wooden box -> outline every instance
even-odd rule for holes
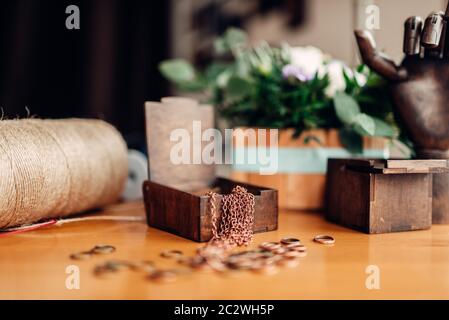
[[[211,221],[209,197],[202,195],[206,192],[196,193],[185,192],[150,181],[144,181],[143,190],[148,225],[195,241],[202,242],[210,240],[212,235],[211,230]],[[278,223],[278,195],[276,190],[237,182],[222,178],[217,178],[211,186],[211,188],[219,189],[218,193],[223,194],[229,194],[233,188],[238,185],[245,187],[248,191],[255,195],[255,203],[254,226],[253,230],[255,233],[276,230]]]
[[[326,194],[327,218],[333,222],[371,234],[424,229],[430,228],[432,221],[432,173],[442,173],[448,171],[446,160],[399,160],[329,159]]]

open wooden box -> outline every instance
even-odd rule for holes
[[[211,221],[209,197],[198,193],[182,191],[150,181],[144,181],[143,190],[148,225],[198,242],[204,242],[210,240],[212,235],[211,230]],[[212,189],[220,189],[215,192],[222,194],[229,194],[235,186],[239,185],[246,188],[249,192],[255,195],[255,203],[254,224],[253,229],[254,233],[276,230],[278,225],[278,194],[276,190],[237,182],[222,178],[217,178],[210,187]],[[219,194],[218,198],[222,198]]]
[[[326,196],[327,218],[333,222],[368,233],[380,233],[426,229],[430,228],[432,223],[432,174],[448,173],[448,165],[447,160],[387,160],[375,159],[371,160],[365,159],[328,159],[328,166]]]

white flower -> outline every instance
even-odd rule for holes
[[[354,72],[354,76],[359,86],[365,86],[367,82],[367,76],[365,74],[355,71]]]
[[[337,60],[331,60],[320,72],[320,77],[327,73],[329,77],[329,85],[325,90],[325,94],[329,97],[333,97],[337,91],[344,91],[346,88],[346,84],[343,73],[344,71],[349,78],[354,78],[360,86],[365,85],[367,80],[365,75],[354,71],[347,66],[344,62]]]
[[[290,48],[290,52],[291,64],[298,67],[310,78],[314,77],[317,72],[322,69],[326,59],[326,57],[321,50],[315,47],[311,46],[305,47],[296,47]]]
[[[343,62],[337,60],[333,60],[328,63],[322,73],[327,73],[329,78],[329,85],[325,90],[325,94],[329,97],[333,97],[337,91],[344,91],[346,87],[345,78],[344,80],[343,71],[345,71],[348,76],[352,77],[352,70],[346,66]]]
[[[329,97],[333,97],[337,91],[343,91],[347,88],[343,74],[343,69],[350,78],[354,77],[358,84],[361,86],[365,85],[367,80],[366,75],[352,70],[343,62],[339,60],[330,60],[329,62],[330,57],[317,48],[312,46],[305,47],[296,47],[290,48],[290,64],[299,67],[303,74],[309,78],[313,78],[317,74],[321,77],[328,73],[330,83],[325,90],[325,94]]]

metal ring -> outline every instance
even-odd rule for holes
[[[335,242],[335,239],[333,237],[326,235],[317,235],[316,237],[315,235],[314,241],[323,244],[327,244],[327,245],[336,243]]]
[[[112,253],[116,251],[116,249],[114,246],[108,245],[97,245],[89,251],[94,254],[107,254]]]
[[[288,245],[295,246],[293,245],[298,245],[302,242],[298,239],[294,238],[284,238],[280,240],[283,245],[290,246]]]
[[[160,256],[166,258],[179,258],[183,256],[183,252],[179,250],[165,250],[161,252]]]
[[[276,242],[264,242],[259,245],[259,246],[262,250],[263,249],[271,251],[281,248],[283,246],[280,243]]]

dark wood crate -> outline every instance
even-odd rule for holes
[[[326,214],[328,219],[339,224],[368,233],[382,233],[426,229],[430,228],[432,223],[432,175],[447,172],[447,160],[403,160],[329,159],[328,163],[326,195]]]
[[[211,230],[211,222],[209,197],[195,194],[174,189],[170,187],[149,181],[144,181],[143,190],[148,225],[198,242],[204,242],[210,240],[212,235]],[[245,187],[248,191],[255,195],[255,207],[254,226],[253,230],[255,233],[276,230],[278,225],[278,194],[276,190],[237,182],[222,178],[217,178],[210,188],[218,188],[221,194],[229,194],[233,188],[238,185]],[[222,198],[219,194],[218,198]]]

